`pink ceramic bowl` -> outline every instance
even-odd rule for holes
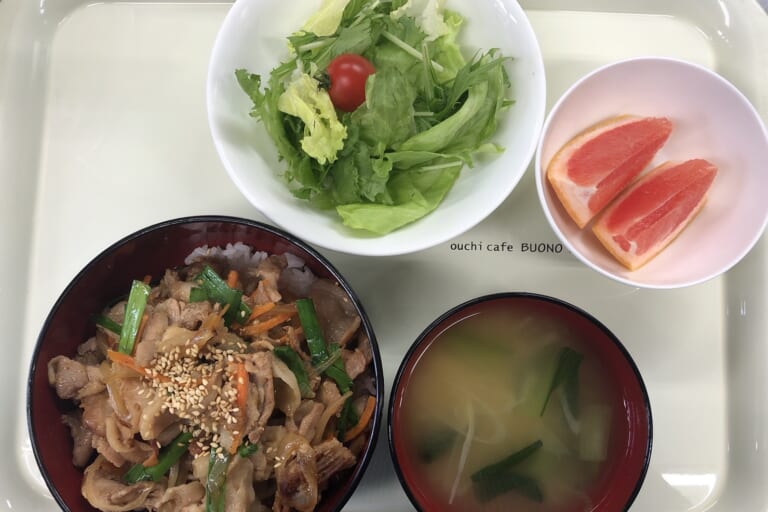
[[[732,84],[712,70],[690,62],[662,57],[645,57],[619,61],[597,69],[583,77],[567,90],[552,108],[546,119],[535,159],[535,176],[540,202],[551,227],[572,253],[584,263],[601,274],[630,285],[646,288],[678,288],[697,284],[723,274],[740,261],[759,240],[768,222],[768,202],[764,196],[768,186],[768,132],[759,114],[744,95]],[[669,117],[674,127],[670,137],[648,168],[664,162],[703,158],[715,164],[719,170],[702,210],[672,243],[651,261],[633,272],[625,268],[606,251],[589,228],[579,229],[563,208],[545,176],[548,164],[558,150],[579,132],[600,121],[623,114]]]

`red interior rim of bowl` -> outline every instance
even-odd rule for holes
[[[418,469],[397,440],[404,436],[404,427],[400,420],[400,407],[406,387],[418,360],[441,333],[458,321],[489,307],[504,307],[524,303],[545,312],[557,313],[594,342],[593,350],[617,387],[620,402],[625,405],[614,414],[613,450],[620,454],[613,463],[615,467],[606,468],[601,479],[595,484],[589,494],[593,504],[592,512],[614,512],[628,509],[639,491],[648,468],[652,445],[652,419],[648,394],[638,369],[627,350],[609,329],[588,313],[571,304],[555,298],[537,294],[520,292],[510,292],[489,295],[470,300],[448,311],[427,327],[411,346],[397,372],[390,397],[388,427],[389,445],[395,468],[401,484],[412,503],[418,510],[427,511],[439,510],[426,493],[410,485]]]
[[[377,406],[373,420],[373,429],[359,462],[342,484],[325,491],[320,511],[340,510],[360,481],[374,451],[383,412],[383,370],[376,339],[367,316],[357,296],[341,275],[328,260],[307,244],[290,234],[272,226],[251,220],[224,216],[198,216],[171,220],[147,227],[118,241],[91,260],[73,279],[59,297],[45,321],[39,335],[30,366],[27,391],[27,421],[34,455],[47,486],[63,510],[76,512],[95,511],[80,494],[82,471],[72,466],[72,441],[68,428],[60,419],[62,413],[72,406],[56,396],[47,379],[47,362],[55,356],[73,354],[77,345],[93,334],[93,314],[126,293],[132,279],[148,275],[161,276],[166,269],[183,264],[184,258],[196,248],[204,245],[221,246],[239,241],[259,250],[274,254],[291,253],[301,258],[315,275],[336,281],[349,294],[361,317],[363,326],[374,350],[373,367],[376,383]]]

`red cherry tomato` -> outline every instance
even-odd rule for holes
[[[330,81],[329,94],[334,106],[340,110],[347,112],[351,112],[358,108],[365,100],[365,86],[368,76],[376,72],[373,64],[364,57],[356,54],[347,53],[340,55],[333,59],[327,69]]]

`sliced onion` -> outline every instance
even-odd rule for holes
[[[464,441],[463,442],[456,475],[453,482],[449,499],[449,504],[453,503],[467,460],[472,441],[474,440],[475,434],[475,417],[474,408],[471,402],[466,402],[467,405],[466,410],[468,423]]]

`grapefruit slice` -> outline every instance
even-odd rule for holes
[[[552,159],[547,168],[547,177],[560,201],[572,219],[582,228],[645,169],[670,136],[672,129],[672,122],[664,117],[641,117],[628,115],[611,118],[596,125],[579,134],[563,146]]]
[[[592,229],[596,236],[614,257],[631,270],[637,269],[655,256],[674,240],[704,206],[708,191],[718,171],[715,165],[703,159],[693,159],[680,163],[668,162],[654,169],[639,179],[617,198],[598,218]]]

